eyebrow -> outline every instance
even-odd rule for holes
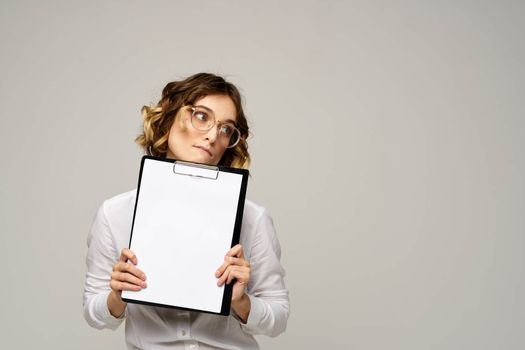
[[[206,106],[202,105],[194,105],[193,107],[197,108],[196,107],[205,109],[215,114],[215,112],[213,110]],[[230,122],[237,126],[237,124],[233,119],[229,118],[223,121],[219,121],[222,123],[226,122]]]

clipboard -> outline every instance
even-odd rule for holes
[[[229,316],[233,283],[219,287],[214,273],[224,261],[224,257],[228,250],[239,242],[249,170],[186,162],[150,156],[142,156],[129,248],[137,255],[138,261],[137,267],[146,273],[148,287],[139,291],[122,291],[122,300],[132,303],[189,310]]]

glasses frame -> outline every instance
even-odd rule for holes
[[[236,142],[234,144],[226,146],[226,148],[234,148],[238,144],[242,137],[241,133],[234,123],[228,122],[223,123],[217,120],[214,111],[204,106],[196,105],[186,105],[182,107],[182,108],[191,112],[190,121],[191,126],[197,131],[204,133],[207,133],[217,125],[218,125],[216,133],[219,135],[219,127],[223,124],[230,124],[233,126],[234,130],[238,135]],[[194,115],[198,108],[202,108],[208,111],[208,116],[212,118],[213,122],[208,129],[200,129],[196,127],[193,122]]]

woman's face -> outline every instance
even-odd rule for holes
[[[208,131],[201,131],[194,128],[191,123],[191,110],[186,110],[176,118],[182,118],[182,125],[180,119],[175,119],[170,129],[168,139],[168,151],[165,157],[180,160],[207,164],[212,165],[217,165],[227,148],[217,140],[217,124]],[[231,98],[226,95],[209,95],[196,101],[193,106],[202,106],[212,111],[215,116],[216,122],[224,122],[229,121],[235,123],[237,115],[236,108]]]

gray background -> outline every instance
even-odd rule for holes
[[[236,1],[2,1],[0,8],[0,60],[1,128],[0,217],[2,284],[0,291],[0,330],[5,348],[124,349],[123,329],[116,332],[91,330],[83,320],[81,302],[85,266],[86,236],[98,206],[104,199],[136,187],[141,150],[132,142],[140,129],[140,106],[157,101],[165,83],[203,70],[222,74],[242,88],[253,134],[249,147],[254,160],[248,197],[270,209],[277,225],[292,303],[287,332],[277,338],[260,337],[263,348],[442,349],[523,349],[525,345],[524,263],[525,227],[524,85],[525,77],[525,7],[521,1],[331,1],[256,2]]]

